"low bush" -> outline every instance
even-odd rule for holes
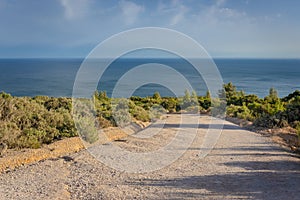
[[[25,97],[13,97],[7,94],[2,93],[0,96],[0,141],[6,143],[9,148],[38,148],[44,143],[50,143],[58,139],[65,137],[71,137],[77,135],[74,123],[70,111],[71,99],[65,98],[60,98],[38,97],[33,98]],[[51,102],[55,102],[56,103],[48,104]]]
[[[32,97],[14,97],[4,92],[0,93],[0,142],[6,143],[9,148],[38,148],[43,144],[47,144],[59,139],[66,137],[72,137],[77,135],[77,129],[79,129],[82,137],[88,142],[92,143],[97,140],[98,134],[98,129],[113,126],[125,126],[130,123],[133,119],[145,122],[158,118],[164,113],[168,113],[178,112],[182,110],[189,112],[205,112],[210,111],[210,114],[217,117],[223,117],[225,107],[227,116],[253,121],[254,125],[267,128],[282,127],[292,126],[300,136],[300,92],[296,91],[283,98],[279,98],[275,89],[270,89],[269,95],[264,98],[260,98],[255,95],[247,95],[242,91],[237,91],[235,86],[231,83],[224,85],[224,91],[220,92],[224,98],[211,98],[209,92],[204,96],[197,96],[195,92],[185,91],[184,96],[178,98],[174,97],[162,97],[156,92],[153,96],[147,97],[132,97],[126,101],[121,99],[112,99],[107,96],[105,92],[95,92],[93,99],[93,107],[84,107],[88,105],[88,99],[82,99],[81,104],[75,105],[89,112],[72,113],[72,99],[68,98],[58,98],[42,96]],[[73,117],[80,119],[81,122],[75,125]]]

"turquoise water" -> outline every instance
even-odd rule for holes
[[[56,96],[71,96],[74,82],[76,74],[82,62],[82,59],[0,59],[0,91],[4,91],[15,96],[34,96],[39,95]],[[239,90],[243,90],[247,93],[256,94],[261,97],[268,95],[269,88],[273,87],[277,89],[280,96],[285,96],[297,89],[300,90],[300,59],[215,59],[215,62],[220,72],[225,83],[231,81]],[[179,59],[119,59],[112,63],[103,75],[98,85],[98,89],[107,91],[110,94],[117,80],[130,69],[136,66],[147,63],[159,63],[167,65],[175,69],[186,77],[190,82],[199,95],[204,95],[207,89],[201,77],[185,60]],[[155,84],[148,84],[138,89],[134,94],[140,96],[147,96],[152,95],[155,91],[159,91],[162,96],[169,96],[173,94],[167,89]]]

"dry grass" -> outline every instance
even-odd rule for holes
[[[0,172],[2,172],[8,169],[13,169],[22,165],[27,164],[33,163],[42,160],[52,158],[60,157],[73,152],[77,152],[83,149],[84,147],[79,137],[75,137],[71,138],[67,138],[42,147],[43,148],[35,149],[24,149],[20,151],[13,150],[9,150],[4,156],[0,158]]]
[[[44,145],[38,149],[32,149],[12,150],[8,150],[4,156],[0,157],[0,173],[5,171],[9,169],[11,170],[22,165],[34,163],[42,160],[60,157],[73,153],[77,152],[89,146],[82,141],[80,137],[74,137],[70,138],[67,138],[60,140],[48,145]],[[133,126],[134,125],[129,126],[124,129],[121,129],[117,127],[112,127],[106,128],[102,130],[100,136],[99,141],[97,141],[97,144],[102,144],[123,138],[135,132],[139,129],[143,128],[149,125],[149,123],[140,122]]]

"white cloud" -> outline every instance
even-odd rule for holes
[[[226,0],[217,0],[215,6],[219,7],[225,4]]]
[[[120,7],[122,11],[123,16],[126,24],[129,25],[135,23],[138,18],[139,14],[144,11],[144,7],[134,3],[134,2],[123,0],[119,2]]]
[[[84,17],[87,14],[89,6],[90,0],[60,0],[61,5],[64,7],[65,11],[65,17],[68,19],[76,19]]]
[[[224,0],[218,0],[213,4],[209,6],[208,6],[199,14],[199,18],[200,18],[204,19],[202,21],[208,24],[216,25],[226,23],[232,23],[230,24],[237,23],[243,21],[248,23],[251,20],[248,17],[246,12],[231,8],[227,7],[226,6],[226,1]]]
[[[171,17],[169,23],[170,26],[172,26],[176,25],[184,20],[187,12],[189,10],[188,7],[187,7],[179,1],[178,0],[174,0],[170,2],[172,3],[166,4],[162,3],[164,2],[159,2],[157,9],[157,12],[162,15],[172,16]]]
[[[184,5],[180,5],[177,9],[177,14],[176,14],[172,17],[170,25],[173,26],[177,24],[181,21],[184,20],[185,16],[185,15],[188,10]]]
[[[234,18],[244,16],[246,16],[246,13],[244,12],[240,12],[236,10],[228,8],[220,8],[218,11],[220,14],[224,16],[229,18],[234,17]]]

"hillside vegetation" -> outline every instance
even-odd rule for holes
[[[14,97],[8,94],[2,92],[0,95],[0,143],[8,144],[8,148],[38,148],[43,144],[48,144],[61,138],[77,136],[77,132],[75,126],[72,116],[72,98],[57,98],[44,96],[28,97]],[[211,99],[209,93],[204,96],[199,96],[194,92],[186,91],[184,96],[179,98],[171,97],[162,97],[156,92],[152,97],[136,97],[134,96],[129,99],[112,99],[108,97],[105,92],[95,92],[93,99],[95,107],[96,113],[95,113],[98,126],[102,128],[114,126],[126,126],[132,121],[136,120],[146,122],[154,120],[164,113],[173,113],[183,111],[210,113],[211,105]],[[232,83],[224,84],[227,104],[226,116],[252,121],[255,126],[266,128],[287,127],[292,127],[300,136],[300,91],[296,91],[283,98],[279,98],[275,89],[271,88],[267,97],[261,98],[253,94],[246,94],[242,91],[237,91],[235,86]],[[123,112],[125,108],[130,112]],[[90,140],[95,140],[90,136]]]

